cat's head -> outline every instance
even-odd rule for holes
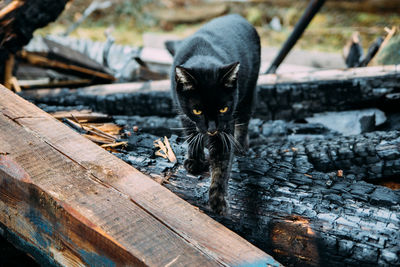
[[[233,114],[237,105],[238,91],[237,86],[238,82],[239,62],[224,66],[211,68],[186,68],[178,65],[175,69],[176,90],[180,106],[185,114],[196,124],[198,131],[204,134],[213,135],[226,130],[233,124]]]

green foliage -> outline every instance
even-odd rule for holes
[[[149,4],[153,2],[153,0],[139,0],[135,1],[129,0],[124,0],[118,5],[116,5],[115,12],[117,17],[127,17],[135,21],[135,27],[142,29],[148,26],[152,26],[154,25],[154,21],[153,17],[150,16],[148,12],[144,12],[144,7]]]
[[[256,26],[262,26],[263,22],[262,20],[263,14],[263,13],[260,8],[254,7],[248,9],[246,17],[249,22]]]

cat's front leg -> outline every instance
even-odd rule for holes
[[[185,133],[188,137],[187,141],[188,143],[188,149],[187,158],[184,162],[184,166],[186,170],[190,173],[195,175],[200,174],[208,170],[209,166],[208,162],[205,158],[204,151],[204,136],[197,132],[195,124],[188,120],[183,118],[182,120],[182,124],[185,130]]]
[[[211,183],[209,191],[209,204],[212,210],[217,213],[225,213],[227,204],[226,203],[225,196],[227,192],[228,181],[230,177],[231,166],[232,156],[232,148],[230,143],[226,149],[226,142],[221,138],[225,138],[222,136],[209,137],[210,165],[211,163]]]
[[[189,143],[188,152],[188,157],[184,162],[184,166],[186,170],[190,173],[195,175],[200,174],[208,170],[209,165],[206,159],[205,160],[204,149],[204,142],[202,136],[198,134],[196,134],[196,136],[192,138],[193,141]]]

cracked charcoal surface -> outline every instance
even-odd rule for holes
[[[350,266],[395,266],[400,264],[400,191],[369,183],[363,179],[378,180],[387,176],[400,177],[400,135],[399,131],[377,132],[354,136],[338,136],[322,127],[310,127],[316,133],[327,131],[331,137],[305,138],[294,138],[290,133],[295,126],[282,122],[265,122],[253,119],[250,129],[252,145],[248,157],[236,157],[229,185],[229,198],[230,214],[222,217],[212,214],[207,206],[208,187],[210,180],[207,173],[196,177],[187,174],[182,165],[187,147],[179,136],[173,135],[170,140],[179,162],[175,164],[154,155],[153,141],[159,137],[144,132],[134,133],[130,138],[129,153],[117,155],[140,170],[154,177],[159,175],[166,179],[165,186],[189,202],[199,207],[219,221],[262,249],[271,254],[284,264],[290,266],[334,266],[346,264]],[[277,130],[267,133],[265,128],[272,124]],[[336,172],[343,169],[344,177],[338,177]],[[261,135],[264,142],[255,142]]]

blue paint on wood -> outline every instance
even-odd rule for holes
[[[4,238],[11,243],[17,248],[29,254],[34,258],[36,262],[42,266],[47,266],[51,267],[53,266],[57,267],[62,265],[57,264],[57,262],[46,253],[38,248],[36,245],[29,242],[24,239],[16,234],[10,231],[9,231],[7,227],[1,223],[0,224],[0,229],[2,229],[1,233]]]
[[[39,231],[43,232],[49,235],[52,235],[53,233],[53,227],[48,221],[43,219],[41,213],[35,209],[34,208],[30,208],[29,211],[25,215],[26,218],[29,219],[30,222],[37,227]]]
[[[30,208],[28,212],[24,215],[29,221],[36,229],[37,231],[32,236],[38,245],[43,248],[46,249],[51,245],[51,241],[50,238],[45,237],[47,236],[51,237],[53,234],[53,227],[48,221],[43,218],[41,213],[39,213],[36,209],[32,208]]]
[[[106,257],[93,252],[89,252],[82,249],[81,249],[78,251],[84,262],[89,263],[90,263],[90,266],[99,266],[110,267],[114,267],[117,265],[112,260]]]
[[[252,262],[241,263],[241,264],[234,266],[237,267],[275,267],[281,267],[282,265],[277,261],[271,257],[267,257],[269,258],[262,259]]]

